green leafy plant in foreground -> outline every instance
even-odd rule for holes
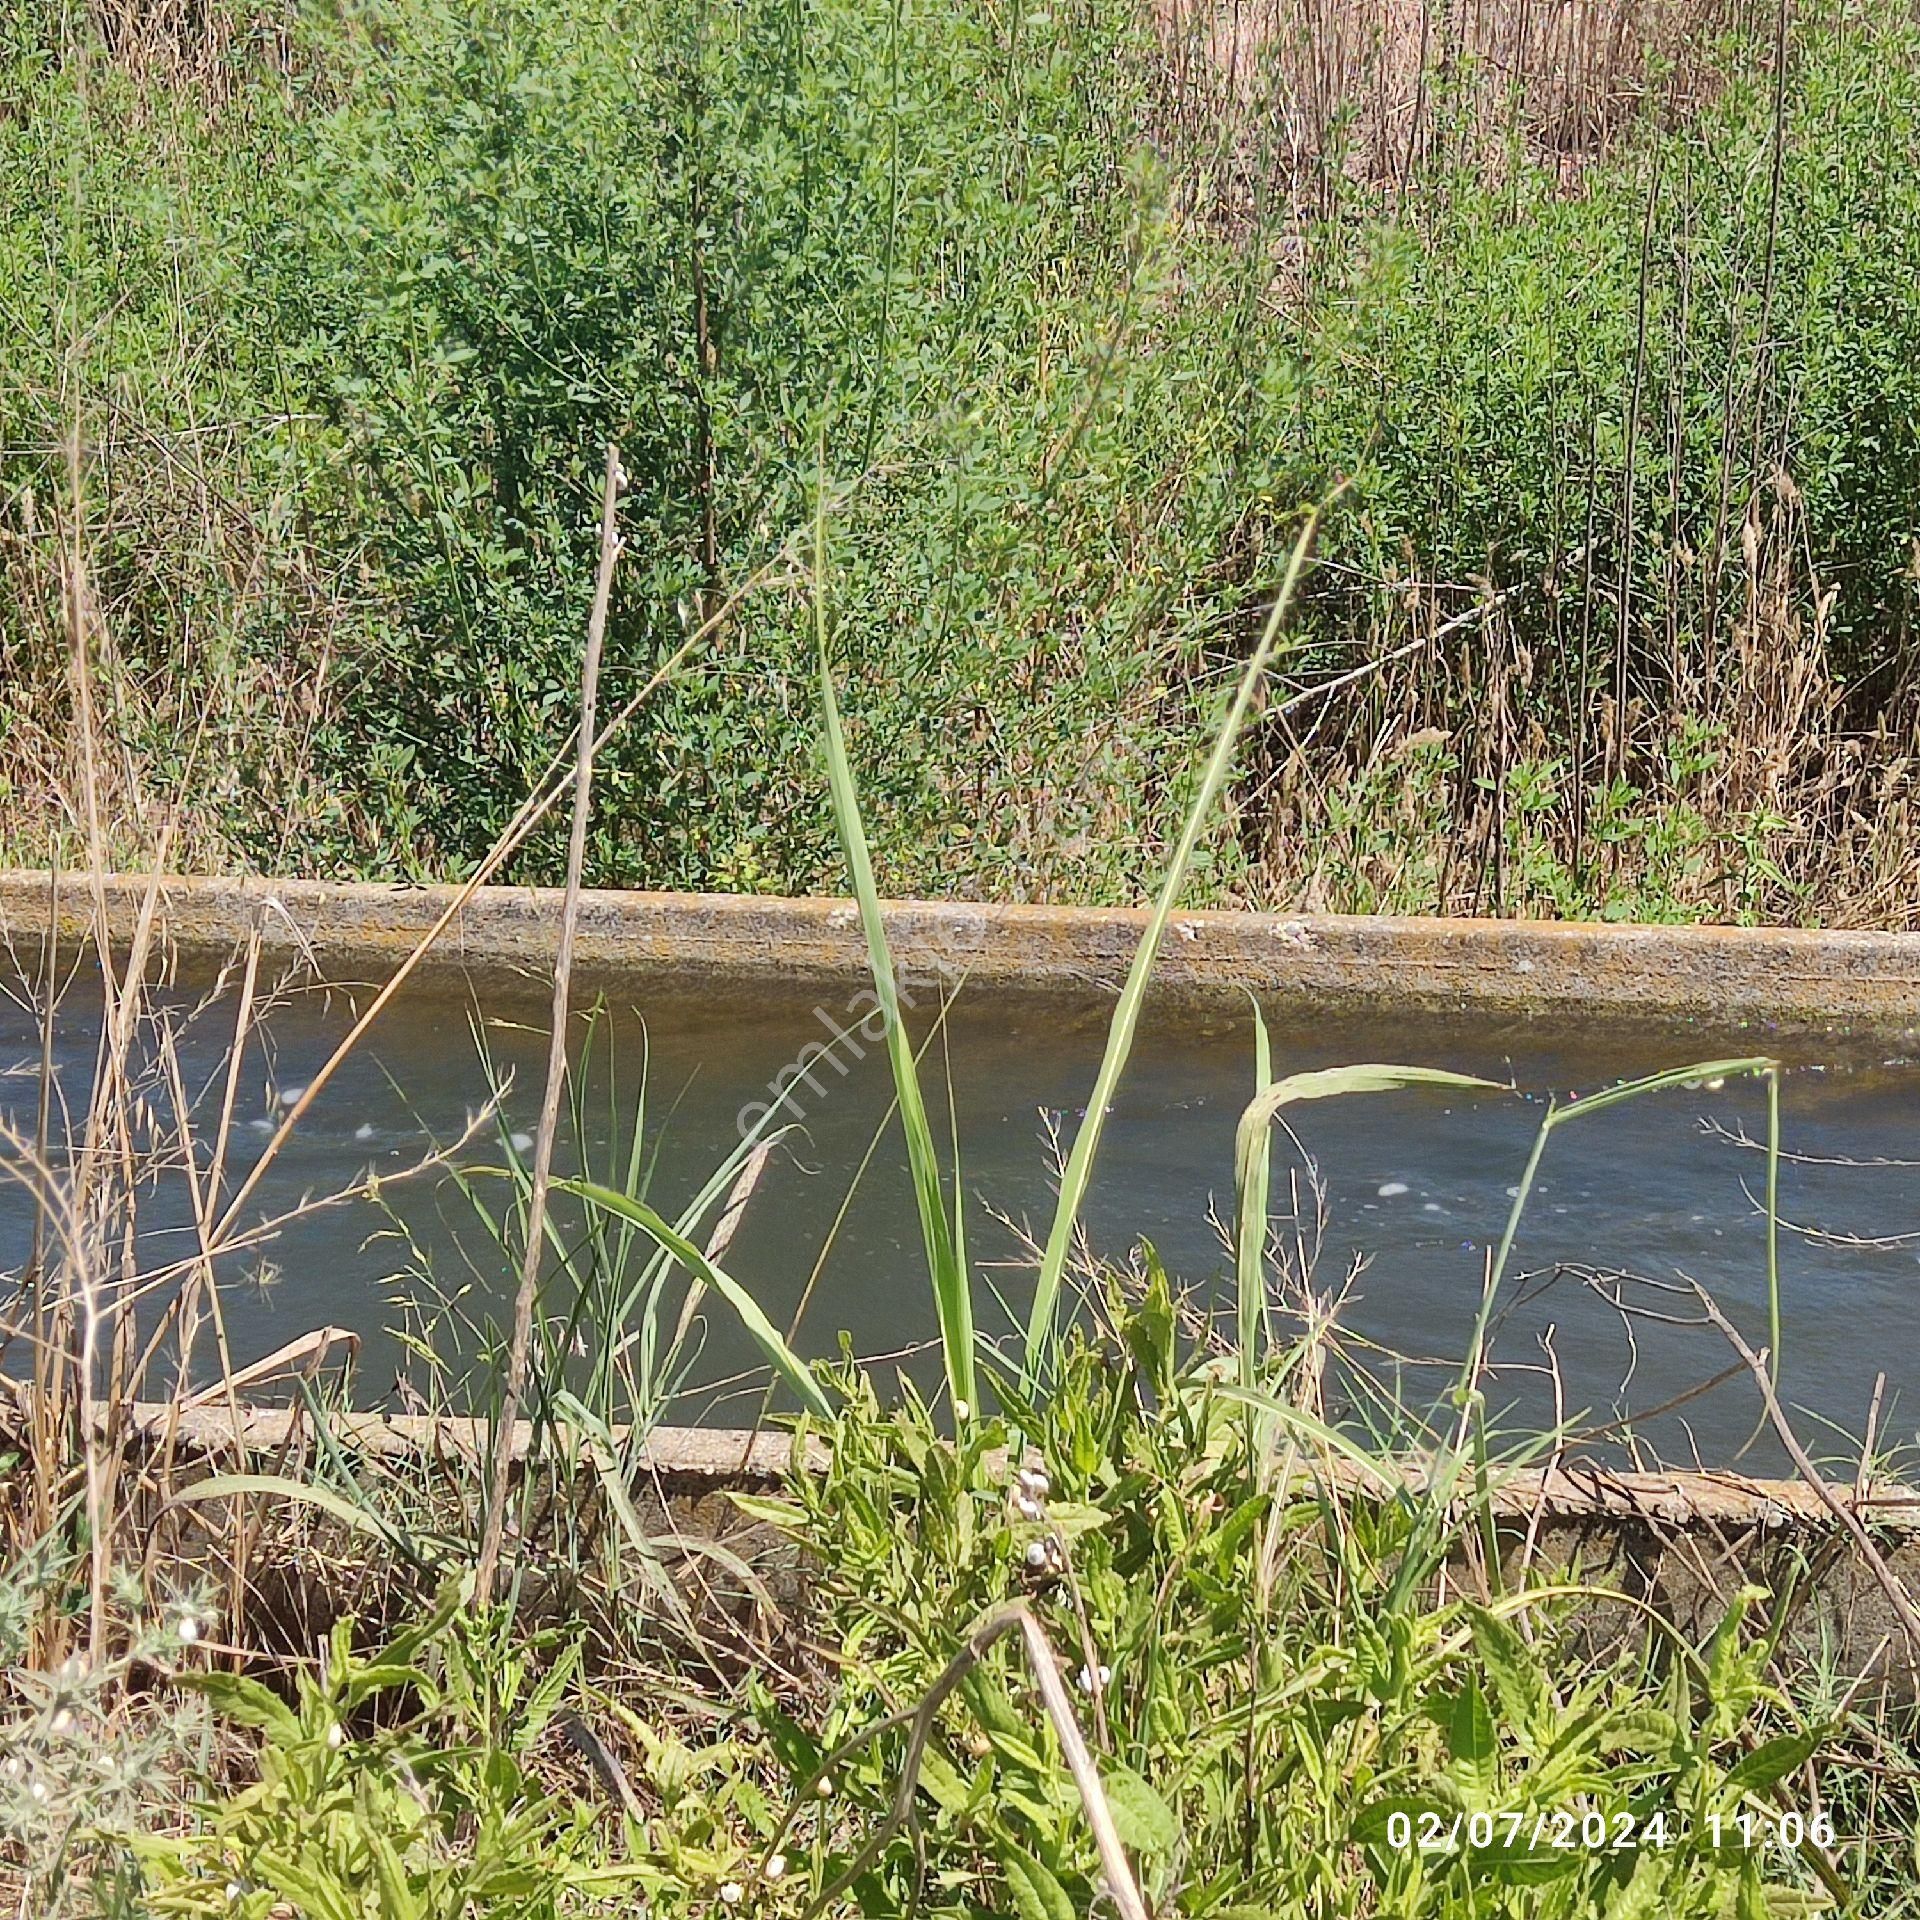
[[[1444,1916],[1774,1913],[1821,1905],[1834,1869],[1807,1850],[1739,1846],[1738,1815],[1777,1817],[1777,1783],[1822,1760],[1824,1727],[1798,1721],[1775,1680],[1754,1589],[1735,1595],[1718,1629],[1697,1645],[1616,1597],[1618,1632],[1594,1632],[1598,1589],[1565,1572],[1517,1573],[1502,1594],[1475,1573],[1476,1525],[1441,1493],[1412,1491],[1382,1454],[1366,1473],[1325,1445],[1317,1408],[1273,1394],[1280,1453],[1250,1451],[1243,1404],[1215,1352],[1181,1352],[1178,1306],[1152,1262],[1143,1295],[1109,1294],[1098,1330],[1070,1335],[1053,1391],[1009,1410],[1030,1451],[1009,1475],[1009,1424],[988,1418],[948,1445],[918,1401],[887,1410],[855,1375],[825,1475],[796,1477],[785,1500],[743,1502],[791,1531],[818,1561],[817,1626],[841,1676],[830,1711],[803,1729],[760,1688],[757,1711],[798,1792],[782,1864],[816,1893],[857,1867],[851,1898],[864,1915],[1012,1911],[1026,1920],[1060,1920],[1098,1907],[1098,1869],[1084,1814],[1019,1659],[995,1648],[943,1698],[918,1751],[907,1721],[992,1610],[1023,1598],[1079,1680],[1075,1699],[1150,1909],[1160,1913]],[[1261,1375],[1269,1385],[1305,1372],[1289,1350]],[[1405,1839],[1412,1833],[1460,1833],[1459,1845],[1426,1849]],[[1630,1830],[1646,1843],[1587,1845],[1578,1836]],[[1473,1814],[1494,1819],[1491,1842],[1466,1842]],[[1427,1438],[1450,1485],[1446,1440]],[[904,1781],[908,1817],[888,1820]]]
[[[523,1650],[510,1650],[485,1627],[456,1614],[451,1591],[397,1641],[371,1657],[354,1652],[352,1620],[335,1625],[318,1671],[301,1671],[292,1703],[256,1679],[217,1671],[181,1676],[229,1724],[259,1733],[258,1780],[212,1806],[203,1822],[183,1835],[136,1833],[127,1841],[146,1874],[145,1905],[152,1914],[237,1916],[255,1920],[288,1907],[311,1920],[460,1920],[545,1920],[557,1914],[620,1910],[630,1903],[632,1870],[608,1861],[594,1806],[556,1801],[527,1766],[526,1754],[564,1699],[578,1660],[563,1648],[534,1683]]]

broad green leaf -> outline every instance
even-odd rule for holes
[[[369,1664],[349,1663],[341,1692],[343,1704],[350,1709],[375,1693],[409,1689],[421,1695],[429,1705],[437,1699],[437,1691],[430,1676],[417,1666],[383,1660]]]
[[[260,1682],[245,1676],[216,1670],[203,1672],[183,1671],[174,1676],[176,1685],[205,1697],[222,1717],[237,1724],[261,1729],[282,1746],[295,1746],[303,1737],[300,1722],[294,1710]]]
[[[1470,1673],[1452,1705],[1446,1733],[1450,1759],[1449,1772],[1471,1799],[1484,1802],[1495,1784],[1498,1746],[1492,1717],[1476,1676]]]
[[[567,1643],[549,1671],[533,1689],[516,1719],[511,1745],[514,1752],[523,1755],[530,1751],[558,1710],[579,1670],[582,1658],[582,1642],[575,1638]]]
[[[1012,1768],[1032,1780],[1051,1787],[1056,1777],[1055,1770],[1042,1755],[1029,1734],[1024,1729],[1012,1732],[990,1727],[986,1733],[986,1738],[993,1751]]]
[[[806,1525],[806,1513],[797,1503],[768,1496],[756,1495],[730,1489],[726,1493],[726,1498],[743,1516],[791,1533],[800,1531]]]
[[[1421,1818],[1434,1810],[1432,1800],[1406,1795],[1389,1795],[1366,1803],[1354,1815],[1349,1825],[1348,1836],[1351,1843],[1362,1847],[1388,1844],[1388,1825],[1395,1814],[1404,1814],[1416,1831]]]
[[[373,1862],[379,1892],[381,1920],[423,1920],[424,1910],[421,1901],[412,1888],[398,1854],[388,1836],[376,1827],[368,1826],[361,1835]]]
[[[1015,1708],[999,1676],[983,1666],[975,1668],[961,1683],[961,1691],[985,1730],[1019,1737],[1026,1733],[1026,1723]]]
[[[1724,1783],[1730,1791],[1742,1794],[1763,1794],[1779,1781],[1802,1766],[1824,1743],[1824,1736],[1817,1732],[1779,1736],[1763,1742],[1728,1770]]]
[[[1036,1858],[1018,1846],[1002,1842],[1001,1854],[1014,1904],[1021,1920],[1079,1920],[1071,1901],[1053,1873]]]
[[[1507,1729],[1528,1754],[1537,1753],[1540,1721],[1546,1696],[1546,1682],[1536,1663],[1537,1658],[1513,1626],[1484,1608],[1469,1604],[1467,1610],[1476,1652],[1491,1681]]]
[[[936,1746],[929,1742],[920,1755],[918,1783],[944,1812],[957,1818],[967,1809],[971,1790],[956,1768]]]
[[[1681,1736],[1680,1723],[1671,1712],[1650,1703],[1628,1707],[1607,1716],[1597,1729],[1595,1742],[1605,1750],[1657,1756],[1671,1753]]]
[[[1046,1511],[1046,1524],[1044,1529],[1056,1532],[1070,1543],[1109,1525],[1114,1516],[1102,1508],[1079,1502],[1061,1501],[1048,1504]]]
[[[1179,1829],[1176,1817],[1159,1793],[1139,1774],[1119,1763],[1109,1763],[1101,1772],[1102,1783],[1115,1826],[1124,1844],[1142,1854],[1163,1855],[1171,1852],[1178,1841]]]
[[[1668,1861],[1658,1849],[1647,1849],[1640,1853],[1626,1882],[1616,1890],[1604,1909],[1604,1920],[1652,1920],[1664,1911]]]

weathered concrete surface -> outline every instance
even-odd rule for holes
[[[1781,1646],[1792,1658],[1825,1660],[1908,1701],[1920,1693],[1920,1649],[1909,1645],[1897,1609],[1823,1499],[1808,1484],[1715,1472],[1622,1472],[1579,1463],[1503,1475],[1490,1490],[1504,1564],[1514,1577],[1522,1564],[1587,1590],[1568,1627],[1597,1656],[1643,1633],[1648,1613],[1661,1616],[1697,1645],[1705,1641],[1742,1585],[1757,1582],[1783,1616]],[[678,1541],[719,1539],[777,1582],[785,1607],[801,1598],[804,1583],[790,1543],[733,1509],[728,1492],[780,1485],[791,1467],[791,1441],[785,1433],[658,1427],[630,1460],[630,1496],[664,1551]],[[138,1404],[123,1408],[131,1484],[158,1509],[161,1486],[190,1485],[199,1474],[253,1462],[297,1474],[316,1452],[310,1415],[282,1408]],[[345,1547],[315,1562],[264,1560],[249,1570],[263,1626],[295,1624],[288,1646],[303,1652],[341,1611],[392,1604],[379,1561]],[[451,1489],[471,1484],[489,1440],[484,1421],[335,1411],[327,1425],[335,1449],[415,1480],[443,1472]],[[1826,1493],[1873,1531],[1895,1580],[1920,1595],[1920,1492],[1889,1484],[1861,1491],[1836,1483]],[[1366,1470],[1338,1461],[1295,1470],[1291,1487],[1304,1500],[1329,1481],[1348,1498],[1380,1501],[1427,1485],[1428,1462],[1412,1457]],[[25,1388],[0,1381],[0,1434],[8,1407],[25,1414]],[[216,1568],[223,1538],[210,1514],[195,1509],[208,1530],[198,1537]],[[1464,1530],[1453,1574],[1469,1592],[1481,1577],[1467,1561]],[[825,1438],[810,1434],[806,1464],[817,1472],[828,1464]],[[527,1458],[532,1428],[516,1428],[516,1457]],[[590,1501],[594,1475],[577,1477]],[[713,1584],[703,1559],[703,1592]]]
[[[1892,1028],[1920,1024],[1920,935],[1194,912],[1177,917],[1161,953],[1155,984],[1163,1000],[1238,1004],[1245,989],[1322,1013],[1383,1009],[1614,1016],[1618,1018]],[[842,901],[590,891],[583,896],[577,951],[581,975],[665,986],[852,983],[865,972],[865,952],[854,906]],[[256,928],[269,954],[286,961],[308,955],[326,978],[346,982],[382,979],[414,948],[453,898],[452,889],[169,878],[159,884],[161,952],[193,965],[227,956]],[[888,908],[889,937],[909,976],[965,975],[973,984],[1098,996],[1119,985],[1146,922],[1141,911],[900,903]],[[466,905],[422,967],[536,981],[548,975],[557,936],[559,894],[543,889],[485,888]],[[0,874],[0,936],[26,971],[36,973],[50,917],[68,951],[91,932],[93,899],[85,876],[63,877],[53,901],[45,873]],[[119,945],[132,933],[148,881],[114,876],[103,887],[109,937]]]
[[[1753,1477],[1727,1471],[1628,1471],[1577,1461],[1556,1467],[1503,1474],[1489,1490],[1494,1510],[1504,1520],[1615,1525],[1632,1523],[1688,1530],[1819,1531],[1835,1525],[1831,1509],[1805,1481]],[[653,1428],[631,1463],[637,1473],[703,1491],[779,1481],[791,1470],[791,1438],[786,1432],[662,1425]],[[129,1432],[148,1447],[171,1443],[180,1452],[248,1457],[286,1454],[313,1423],[304,1409],[214,1404],[177,1407],[164,1402],[138,1402],[123,1409]],[[333,1410],[328,1414],[328,1433],[340,1448],[382,1460],[443,1459],[453,1465],[478,1461],[492,1444],[489,1423],[472,1417]],[[1920,1535],[1920,1489],[1878,1484],[1863,1492],[1835,1482],[1828,1493],[1870,1527]],[[1395,1480],[1340,1463],[1332,1476],[1351,1492],[1376,1495],[1394,1492]],[[1398,1464],[1399,1483],[1418,1493],[1428,1483],[1426,1463],[1409,1457]],[[815,1431],[809,1435],[806,1465],[817,1472],[827,1463],[827,1441]],[[516,1422],[513,1457],[524,1461],[532,1443],[532,1424]]]
[[[1714,1471],[1625,1471],[1579,1460],[1555,1467],[1504,1474],[1489,1491],[1501,1519],[1608,1524],[1640,1523],[1670,1528],[1787,1531],[1824,1530],[1835,1525],[1831,1509],[1807,1483]],[[783,1480],[791,1467],[791,1439],[784,1431],[662,1426],[653,1428],[633,1461],[636,1472],[695,1488],[715,1489]],[[312,1418],[303,1410],[249,1405],[176,1407],[163,1402],[139,1402],[124,1409],[128,1430],[147,1446],[170,1443],[182,1452],[250,1457],[284,1453],[299,1443]],[[328,1433],[341,1448],[384,1460],[442,1458],[454,1464],[478,1460],[491,1444],[489,1424],[473,1417],[393,1414],[340,1410],[328,1413]],[[1920,1534],[1920,1489],[1878,1484],[1864,1491],[1834,1483],[1829,1494],[1872,1528]],[[1333,1477],[1352,1492],[1392,1493],[1395,1481],[1340,1464]],[[1409,1457],[1398,1464],[1399,1483],[1416,1492],[1426,1486],[1427,1466]],[[827,1463],[827,1442],[816,1432],[809,1434],[806,1465],[818,1471]],[[532,1442],[532,1423],[520,1420],[515,1427],[514,1458],[524,1460]]]
[[[630,1462],[636,1474],[691,1493],[774,1484],[785,1479],[791,1463],[791,1436],[784,1432],[660,1426],[653,1429]],[[171,1446],[177,1454],[247,1459],[287,1455],[311,1435],[312,1420],[304,1410],[278,1407],[206,1405],[181,1409],[162,1402],[139,1402],[125,1409],[128,1432],[149,1451]],[[394,1414],[338,1409],[328,1411],[327,1433],[342,1451],[382,1461],[443,1461],[452,1466],[473,1466],[489,1454],[492,1430],[486,1421],[472,1417]],[[516,1422],[513,1457],[524,1463],[532,1444],[532,1423]],[[814,1435],[807,1455],[809,1466],[825,1466],[825,1443]]]

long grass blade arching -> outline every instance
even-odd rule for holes
[[[557,1189],[636,1225],[701,1283],[726,1301],[776,1374],[791,1389],[811,1413],[831,1419],[831,1405],[806,1363],[794,1354],[748,1289],[712,1261],[692,1242],[643,1201],[592,1182],[573,1180],[554,1183]]]
[[[947,1383],[957,1419],[963,1419],[980,1405],[975,1385],[974,1330],[970,1289],[945,1191],[939,1155],[927,1113],[910,1040],[901,1019],[896,977],[833,683],[825,606],[824,490],[816,536],[816,631],[826,753],[834,814],[865,934],[874,991],[884,1023],[887,1054],[896,1092],[941,1337]],[[952,1206],[956,1213],[962,1201],[956,1189]]]
[[[1769,1368],[1777,1383],[1780,1364],[1781,1318],[1778,1250],[1779,1062],[1767,1056],[1747,1056],[1699,1063],[1668,1069],[1595,1092],[1572,1104],[1550,1106],[1535,1137],[1494,1258],[1489,1265],[1481,1303],[1456,1395],[1464,1405],[1472,1391],[1494,1306],[1547,1143],[1559,1128],[1629,1101],[1669,1090],[1740,1077],[1764,1078],[1770,1090],[1766,1188],[1766,1277],[1771,1345]]]
[[[1054,1216],[1041,1258],[1026,1332],[1024,1369],[1030,1384],[1037,1375],[1054,1331],[1059,1295],[1079,1215],[1089,1189],[1107,1110],[1129,1056],[1155,961],[1212,808],[1225,784],[1241,728],[1273,654],[1318,527],[1320,509],[1314,509],[1298,537],[1259,640],[1240,677],[1231,707],[1218,735],[1113,1014],[1095,1084],[1064,1169]]]
[[[1261,1256],[1266,1234],[1270,1127],[1282,1108],[1305,1101],[1423,1086],[1489,1091],[1498,1090],[1499,1083],[1442,1069],[1368,1063],[1302,1072],[1273,1083],[1270,1078],[1270,1053],[1263,1021],[1257,1025],[1257,1055],[1266,1084],[1244,1111],[1236,1129],[1235,1164],[1237,1207],[1235,1239],[1238,1271],[1239,1375],[1243,1387],[1251,1385],[1259,1357],[1256,1348],[1264,1318],[1264,1276]]]

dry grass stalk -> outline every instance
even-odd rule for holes
[[[1669,114],[1695,111],[1716,83],[1713,52],[1740,13],[1731,0],[1372,0],[1155,0],[1167,129],[1184,153],[1202,159],[1219,205],[1243,215],[1255,203],[1292,208],[1296,217],[1326,214],[1340,182],[1399,203],[1423,168],[1441,159],[1499,178],[1515,145],[1570,186],[1655,97]]]
[[[606,457],[598,569],[583,664],[580,717],[564,897],[555,966],[548,1068],[533,1153],[522,1265],[514,1304],[508,1361],[490,1475],[485,1524],[475,1581],[475,1604],[484,1607],[491,1603],[504,1535],[515,1426],[526,1385],[533,1318],[545,1241],[545,1219],[554,1143],[567,1068],[571,973],[590,806],[599,672],[615,565],[621,547],[616,514],[626,479],[616,447],[609,444]]]
[[[1780,1405],[1766,1355],[1753,1349],[1707,1291],[1696,1283],[1694,1289],[1708,1318],[1731,1345],[1752,1374],[1764,1405],[1766,1418],[1806,1485],[1844,1531],[1880,1586],[1908,1638],[1910,1648],[1920,1653],[1920,1611],[1904,1582],[1887,1561],[1855,1510],[1828,1484],[1806,1452]]]

